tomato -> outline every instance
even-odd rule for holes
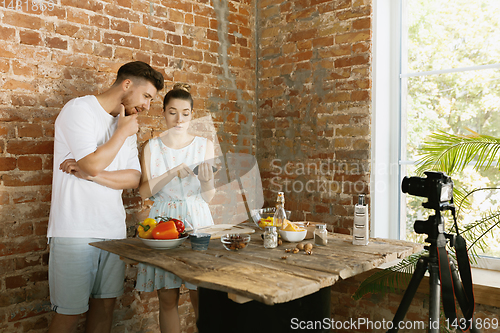
[[[185,227],[184,223],[180,220],[172,218],[171,220],[174,221],[175,224],[178,232],[181,233],[183,233],[185,229]]]
[[[160,223],[154,228],[152,232],[154,240],[155,239],[177,239],[179,234],[179,233],[175,224],[174,221],[165,221],[167,222]]]

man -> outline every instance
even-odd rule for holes
[[[138,128],[137,113],[149,109],[151,101],[164,86],[164,77],[145,63],[137,61],[125,64],[118,71],[116,80],[108,90],[96,96],[91,95],[73,99],[66,104],[55,121],[54,162],[51,209],[47,234],[50,246],[49,269],[49,283],[52,308],[55,313],[48,332],[61,333],[75,331],[81,314],[87,312],[86,332],[111,332],[115,299],[123,293],[125,265],[117,256],[89,245],[87,243],[111,239],[126,239],[125,211],[121,197],[123,189],[138,188],[141,174],[137,148],[136,135]]]

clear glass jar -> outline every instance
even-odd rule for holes
[[[326,224],[319,224],[321,225],[317,225],[314,231],[314,244],[322,246],[327,245],[327,233]]]
[[[276,248],[278,245],[278,237],[276,229],[276,227],[272,226],[268,226],[265,228],[264,237],[264,247],[267,248]]]

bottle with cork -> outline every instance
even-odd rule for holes
[[[285,221],[286,217],[286,213],[284,207],[285,201],[284,196],[284,192],[278,192],[278,195],[276,203],[276,209],[273,218],[273,226],[275,226],[277,230],[281,229],[284,221]]]

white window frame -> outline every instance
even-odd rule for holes
[[[402,64],[401,45],[405,42],[401,33],[403,22],[402,17],[404,0],[374,0],[373,31],[373,60],[372,143],[371,206],[371,236],[376,237],[396,239],[404,239],[406,234],[405,224],[406,215],[401,206],[405,198],[401,190],[402,175],[406,164],[412,163],[402,159],[403,153],[402,133],[404,133],[401,108],[403,104],[401,98],[402,78],[410,75],[401,73],[401,69],[407,67]],[[500,271],[500,258],[482,257],[475,266]],[[488,65],[476,67],[480,68],[497,67],[499,65]]]
[[[405,230],[401,230],[400,223],[400,198],[401,194],[400,185],[401,178],[399,164],[400,138],[400,83],[399,76],[401,65],[400,49],[401,33],[401,27],[400,15],[401,9],[399,0],[375,0],[374,5],[373,28],[373,63],[372,140],[372,153],[371,194],[371,214],[373,223],[371,225],[371,237],[398,239],[404,238]]]

